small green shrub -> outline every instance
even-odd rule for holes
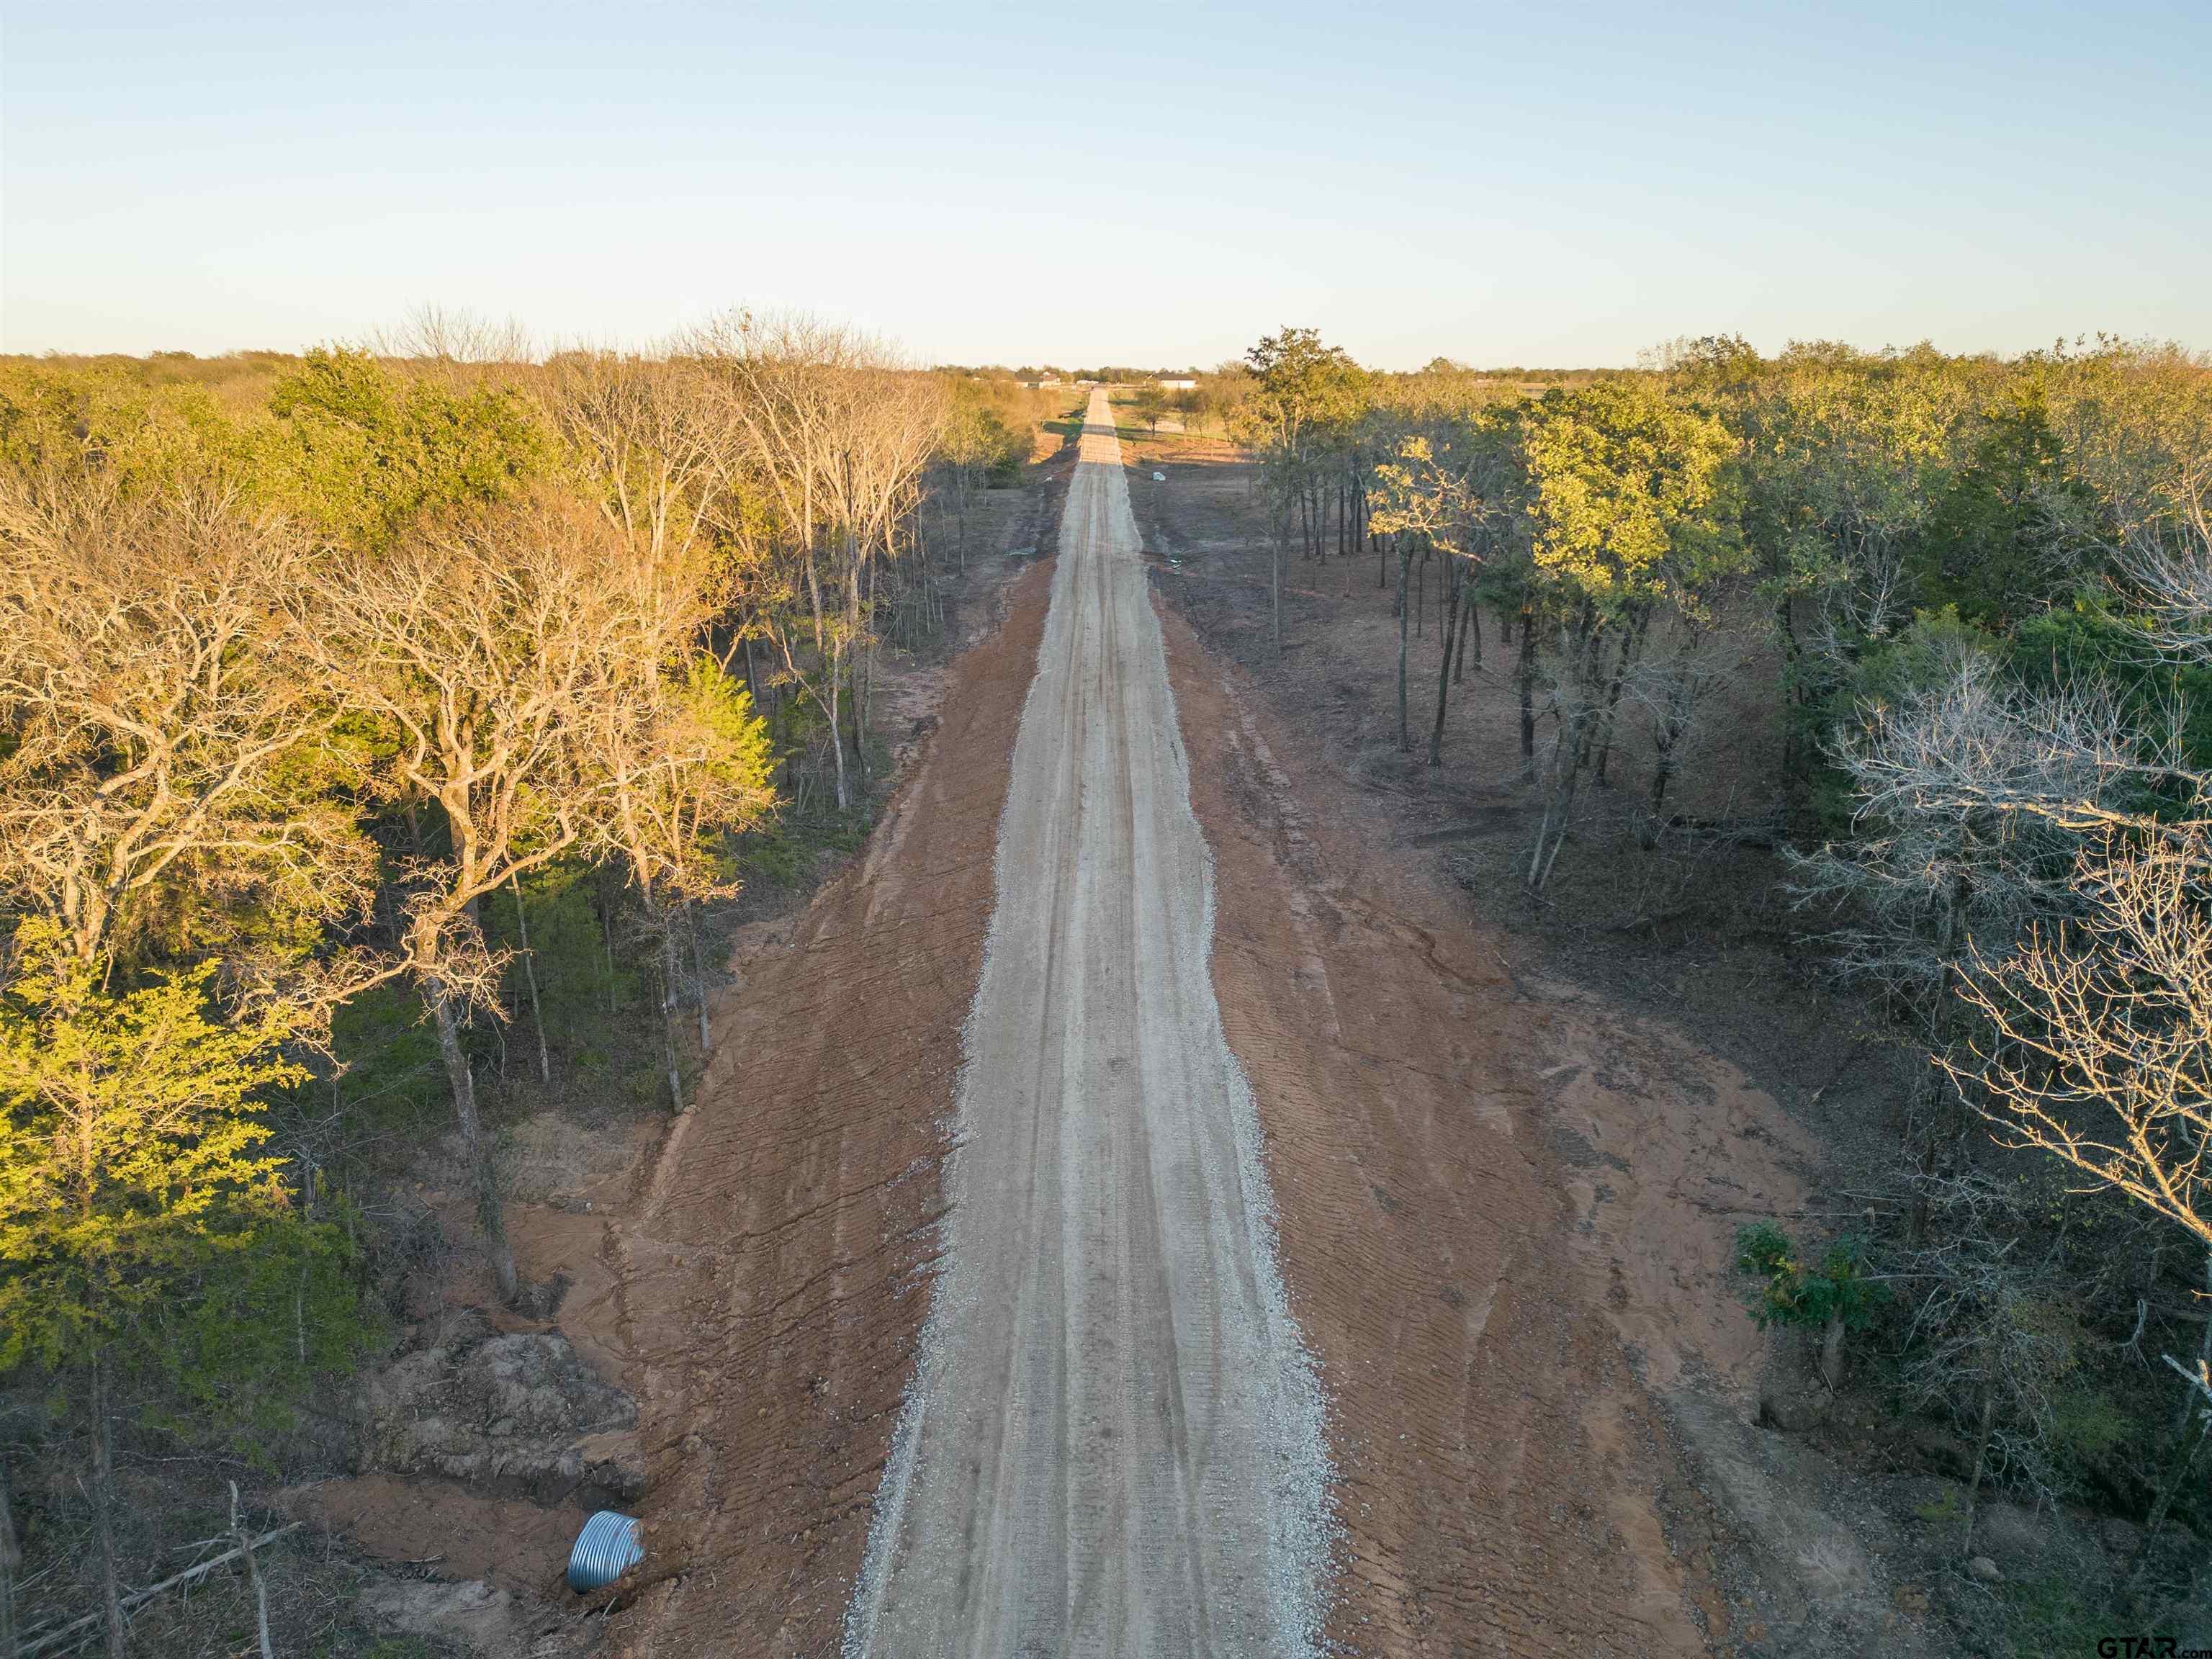
[[[1771,1222],[1761,1221],[1738,1229],[1736,1269],[1755,1281],[1746,1299],[1748,1310],[1761,1329],[1773,1324],[1796,1328],[1825,1328],[1833,1322],[1851,1331],[1866,1328],[1885,1295],[1884,1286],[1868,1276],[1862,1241],[1848,1234],[1837,1239],[1816,1263],[1808,1263],[1790,1237]]]
[[[1938,1498],[1917,1506],[1915,1512],[1921,1521],[1940,1529],[1954,1527],[1961,1517],[1964,1510],[1958,1488],[1949,1486]]]

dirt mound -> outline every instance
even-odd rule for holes
[[[977,984],[991,905],[994,848],[1012,744],[1042,625],[1049,565],[1038,565],[1010,585],[1004,626],[955,665],[939,719],[860,864],[827,887],[787,939],[747,963],[717,1009],[716,1051],[694,1109],[676,1122],[637,1212],[617,1230],[622,1340],[649,1473],[642,1602],[617,1621],[617,1644],[635,1654],[834,1652],[922,1317],[941,1200],[939,1172],[964,1016]]]
[[[628,1434],[637,1420],[631,1400],[587,1369],[563,1335],[551,1331],[495,1333],[485,1317],[471,1311],[451,1321],[441,1340],[404,1356],[369,1379],[363,1388],[365,1459],[372,1469],[392,1474],[430,1475],[548,1503],[575,1501],[594,1507],[633,1497],[640,1482]]]

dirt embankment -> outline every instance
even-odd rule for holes
[[[838,878],[778,942],[747,960],[716,1010],[716,1051],[693,1109],[675,1121],[635,1214],[617,1231],[623,1341],[649,1479],[643,1595],[615,1625],[616,1648],[632,1654],[821,1655],[834,1651],[927,1297],[926,1277],[942,1205],[939,1172],[964,1016],[977,984],[991,900],[993,853],[1012,748],[1045,612],[1048,566],[1039,565],[1007,588],[1004,624],[954,665],[936,728],[860,863]]]
[[[1759,1345],[1725,1282],[1734,1220],[1797,1205],[1790,1161],[1802,1152],[1785,1119],[1729,1068],[1559,988],[1518,977],[1497,941],[1389,854],[1389,830],[1339,778],[1270,743],[1273,720],[1171,613],[1166,635],[1197,810],[1217,860],[1219,910],[1213,972],[1227,1035],[1258,1097],[1280,1216],[1283,1272],[1330,1401],[1349,1555],[1332,1632],[1346,1651],[1378,1654],[1688,1653],[1729,1643],[1729,1609],[1711,1574],[1711,1525],[1652,1395],[1693,1374],[1747,1419],[1755,1407]]]

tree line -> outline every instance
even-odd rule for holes
[[[1520,881],[1540,903],[1591,787],[1629,785],[1644,847],[1717,832],[1769,843],[1818,959],[1872,996],[1890,1034],[1924,1061],[1897,1112],[1895,1176],[1873,1200],[1880,1224],[1820,1252],[1759,1235],[1745,1247],[1765,1316],[1786,1309],[1824,1328],[1822,1371],[1838,1382],[1844,1330],[1886,1321],[1904,1395],[1954,1424],[1972,1459],[1959,1542],[1971,1547],[1977,1494],[1996,1480],[2045,1496],[2089,1492],[2144,1520],[2137,1579],[2177,1504],[2208,1520],[2201,1457],[2212,1407],[2212,364],[2179,348],[2099,338],[2008,359],[1800,343],[1769,358],[1734,337],[1678,341],[1631,370],[1535,389],[1440,362],[1413,375],[1370,373],[1310,330],[1281,330],[1207,383],[1256,457],[1271,527],[1278,643],[1283,562],[1366,556],[1396,591],[1396,742],[1443,763],[1448,702],[1490,614],[1519,703],[1517,752],[1468,758],[1524,779],[1532,805]],[[1693,732],[1725,689],[1779,731],[1756,820],[1704,824],[1672,809]],[[1407,641],[1434,572],[1442,647],[1418,714]],[[1629,720],[1644,775],[1620,778]]]
[[[337,1102],[341,1030],[362,1011],[410,999],[434,1043],[488,1269],[504,1300],[532,1305],[506,1237],[499,1139],[477,1097],[485,1045],[529,1008],[541,1080],[554,1079],[530,919],[547,891],[580,886],[600,911],[611,970],[617,924],[639,941],[671,1105],[684,1105],[678,1022],[699,906],[734,895],[748,858],[811,793],[841,823],[865,816],[880,645],[921,640],[941,620],[944,573],[965,561],[969,496],[1030,459],[1038,410],[1011,385],[912,369],[876,340],[804,317],[733,313],[650,353],[568,351],[537,362],[503,333],[428,313],[403,341],[193,373],[194,364],[10,363],[0,368],[0,1367],[33,1447],[65,1431],[81,1449],[82,1472],[43,1468],[43,1502],[79,1480],[89,1504],[106,1649],[123,1651],[113,1428],[127,1390],[141,1427],[195,1445],[266,1431],[319,1376],[353,1362],[379,1324],[361,1200],[317,1162],[307,1104],[321,1080]],[[14,1527],[0,1478],[0,1652],[13,1652]],[[695,959],[699,1045],[711,1040]]]

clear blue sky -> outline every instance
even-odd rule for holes
[[[2069,4],[1486,3],[1213,5],[540,3],[471,0],[357,5],[6,0],[0,45],[0,349],[220,349],[362,337],[431,301],[517,320],[555,339],[642,342],[734,304],[795,304],[878,329],[930,361],[1212,362],[1286,322],[1316,325],[1368,362],[1612,363],[1677,334],[1740,331],[1769,350],[1794,337],[2017,350],[2098,328],[2212,348],[2212,0]]]

